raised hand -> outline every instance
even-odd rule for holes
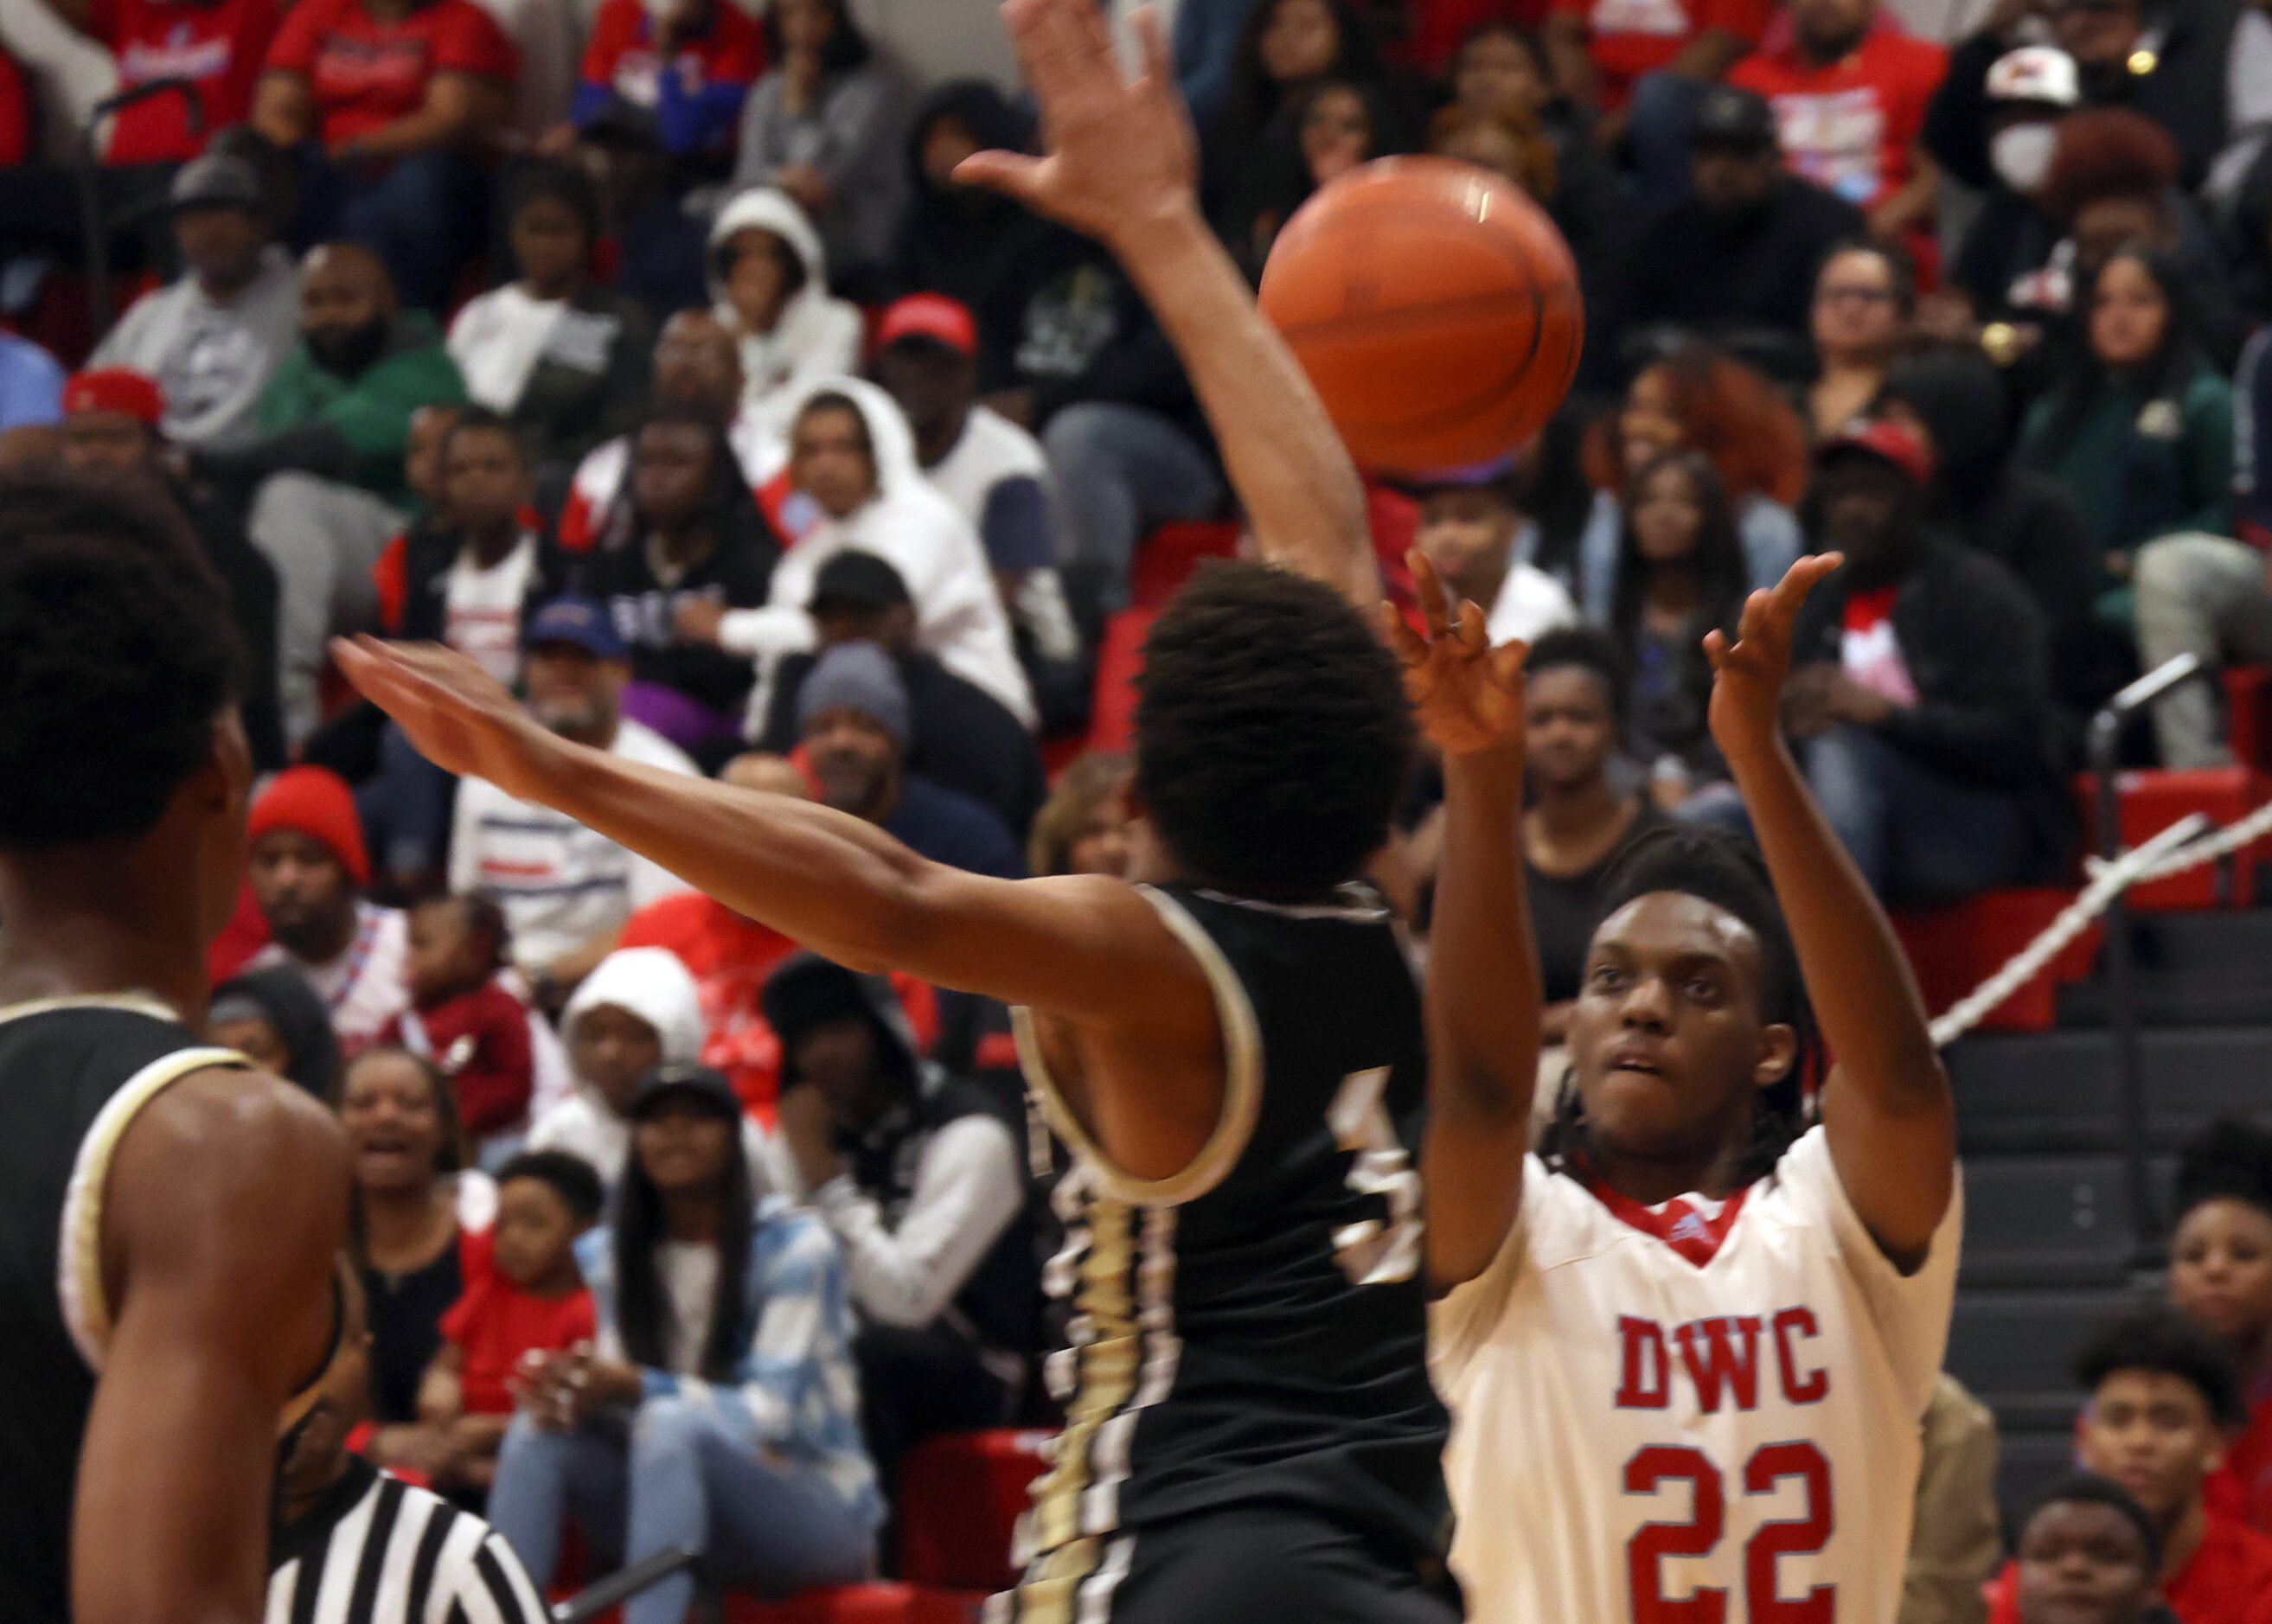
[[[332,652],[343,674],[356,689],[395,720],[422,756],[454,774],[486,778],[515,796],[532,799],[541,756],[558,742],[532,719],[511,693],[467,657],[438,645],[385,643],[366,637],[334,640]]]
[[[1814,586],[1844,563],[1842,555],[1832,553],[1800,558],[1772,590],[1753,591],[1745,603],[1733,643],[1717,628],[1707,634],[1703,646],[1715,675],[1708,713],[1711,734],[1730,763],[1777,745],[1780,736],[1782,689],[1790,667],[1793,628],[1805,600]]]
[[[1144,55],[1144,69],[1132,83],[1122,72],[1101,7],[1093,0],[1007,0],[1002,10],[1025,77],[1038,102],[1046,156],[1037,158],[1000,151],[982,152],[965,160],[954,173],[958,182],[995,189],[1088,235],[1115,245],[1196,205],[1196,141],[1175,83],[1170,56],[1154,11],[1138,11],[1133,22]]]
[[[1524,722],[1523,665],[1528,648],[1520,641],[1491,646],[1483,611],[1472,601],[1461,600],[1454,622],[1449,600],[1434,565],[1416,549],[1407,555],[1428,632],[1425,639],[1413,630],[1393,604],[1381,607],[1386,640],[1403,663],[1405,685],[1424,735],[1447,756],[1467,756],[1494,749],[1521,749]]]

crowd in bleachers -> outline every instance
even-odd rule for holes
[[[1040,1418],[1036,1238],[1005,1010],[825,964],[561,815],[433,767],[332,671],[330,639],[356,632],[443,642],[478,661],[554,733],[654,768],[828,803],[941,862],[990,875],[1119,871],[1126,860],[1125,695],[1132,638],[1189,554],[1236,550],[1238,514],[1177,358],[1109,253],[953,173],[972,152],[1033,140],[1018,87],[937,76],[831,0],[26,0],[111,53],[126,101],[81,155],[41,147],[40,66],[0,59],[0,455],[163,486],[220,570],[251,660],[243,722],[262,771],[244,905],[215,955],[213,1033],[338,1104],[356,1157],[355,1245],[374,1332],[370,1457],[489,1503],[542,1583],[558,1581],[562,1515],[624,1503],[648,1547],[699,1537],[679,1466],[718,1427],[800,1441],[795,1471],[744,1452],[716,1494],[750,1509],[726,1565],[781,1590],[868,1572],[901,1461],[926,1435]],[[1807,606],[1786,722],[1831,824],[1888,901],[1939,903],[2074,875],[2083,723],[2127,679],[2182,652],[2222,669],[2272,657],[2272,10],[2217,0],[1180,0],[1172,35],[1216,231],[1250,277],[1316,190],[1371,158],[1429,151],[1489,168],[1535,197],[1571,242],[1587,300],[1587,351],[1572,400],[1537,440],[1484,467],[1376,480],[1371,504],[1387,591],[1409,598],[1408,544],[1532,655],[1525,851],[1550,1006],[1573,997],[1598,879],[1634,836],[1663,821],[1745,822],[1708,729],[1702,640],[1805,552],[1841,549],[1850,566]],[[2201,1174],[2248,1276],[2179,1293],[2251,1368],[2241,1385],[2174,1320],[2111,1333],[2083,1373],[2100,1395],[2141,1369],[2192,1383],[2204,1437],[2263,1404],[2272,1170]],[[2214,687],[2177,691],[2126,745],[2132,765],[2234,767]],[[1440,786],[1420,776],[1379,878],[1423,927],[1440,833]],[[509,1417],[642,1401],[660,1416],[627,1453]],[[2238,1455],[2208,1492],[2216,1514],[2272,1526],[2255,1455]],[[2021,1561],[2107,1509],[2086,1487],[2027,1525]],[[2138,1559],[2151,1568],[2167,1512],[2086,1430],[2081,1451],[2148,1503]],[[2184,1624],[2245,1615],[2170,1590]],[[678,1402],[686,1382],[739,1395],[722,1407]],[[668,1585],[633,1617],[684,1614]]]

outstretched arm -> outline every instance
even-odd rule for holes
[[[1388,607],[1383,617],[1424,730],[1443,754],[1446,791],[1444,844],[1425,994],[1430,1110],[1421,1165],[1427,1194],[1427,1259],[1431,1285],[1446,1290],[1480,1274],[1496,1255],[1518,1215],[1537,1064],[1543,995],[1518,843],[1523,767],[1522,644],[1489,647],[1482,610],[1470,601],[1461,604],[1456,626],[1446,617],[1446,594],[1431,564],[1416,550],[1410,561],[1430,634],[1424,642]]]
[[[237,1072],[206,1071],[175,1084],[138,1114],[119,1144],[108,1179],[102,1230],[103,1273],[116,1316],[82,1450],[73,1525],[73,1616],[83,1624],[250,1624],[262,1617],[270,1503],[282,1405],[324,1365],[333,1325],[333,1270],[347,1215],[348,1158],[337,1128],[319,1106],[288,1085]]]
[[[821,805],[651,769],[561,739],[538,726],[504,689],[464,657],[434,645],[385,644],[366,639],[334,644],[335,658],[355,685],[396,719],[424,755],[450,771],[486,778],[514,796],[548,805],[669,870],[731,908],[856,971],[902,971],[934,983],[1124,1032],[1159,1024],[1180,1033],[1212,1033],[1214,1013],[1203,973],[1147,901],[1122,882],[1095,876],[1014,882],[983,877],[924,860],[873,824]]]
[[[1822,1113],[1833,1162],[1857,1215],[1889,1258],[1906,1268],[1921,1262],[1952,1196],[1954,1180],[1954,1113],[1950,1086],[1930,1038],[1921,996],[1885,913],[1824,818],[1782,739],[1778,719],[1782,684],[1789,669],[1792,627],[1807,592],[1843,562],[1836,554],[1801,559],[1773,591],[1752,593],[1733,644],[1716,629],[1705,641],[1715,673],[1709,723],[1749,813],[1797,950],[1810,999],[1836,1063],[1824,1088]]]
[[[1125,268],[1181,357],[1222,450],[1228,470],[1266,559],[1327,582],[1368,612],[1379,595],[1362,486],[1336,431],[1293,355],[1261,317],[1243,278],[1203,220],[1197,204],[1195,145],[1155,13],[1140,11],[1135,21],[1147,61],[1132,84],[1122,74],[1101,9],[1091,0],[1008,0],[1003,10],[1028,83],[1039,101],[1046,157],[987,151],[963,161],[957,179],[993,188],[1107,244]]]

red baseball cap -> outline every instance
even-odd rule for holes
[[[1906,426],[1887,420],[1857,420],[1821,443],[1816,454],[1817,463],[1824,463],[1842,453],[1852,451],[1871,455],[1895,467],[1921,488],[1930,483],[1933,472],[1933,456],[1921,439]]]
[[[61,399],[64,413],[113,413],[132,417],[155,430],[161,426],[165,412],[165,399],[158,384],[148,376],[124,368],[83,370],[66,381]]]
[[[920,337],[941,343],[964,355],[975,358],[978,353],[978,335],[974,317],[967,307],[956,300],[938,294],[918,294],[901,298],[885,310],[877,327],[876,347],[880,350],[905,338]]]

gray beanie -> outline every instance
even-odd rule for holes
[[[902,679],[890,656],[871,642],[849,642],[830,649],[822,655],[806,676],[796,696],[796,715],[800,734],[808,729],[814,717],[833,710],[848,709],[867,716],[903,749],[909,736],[909,704]]]

